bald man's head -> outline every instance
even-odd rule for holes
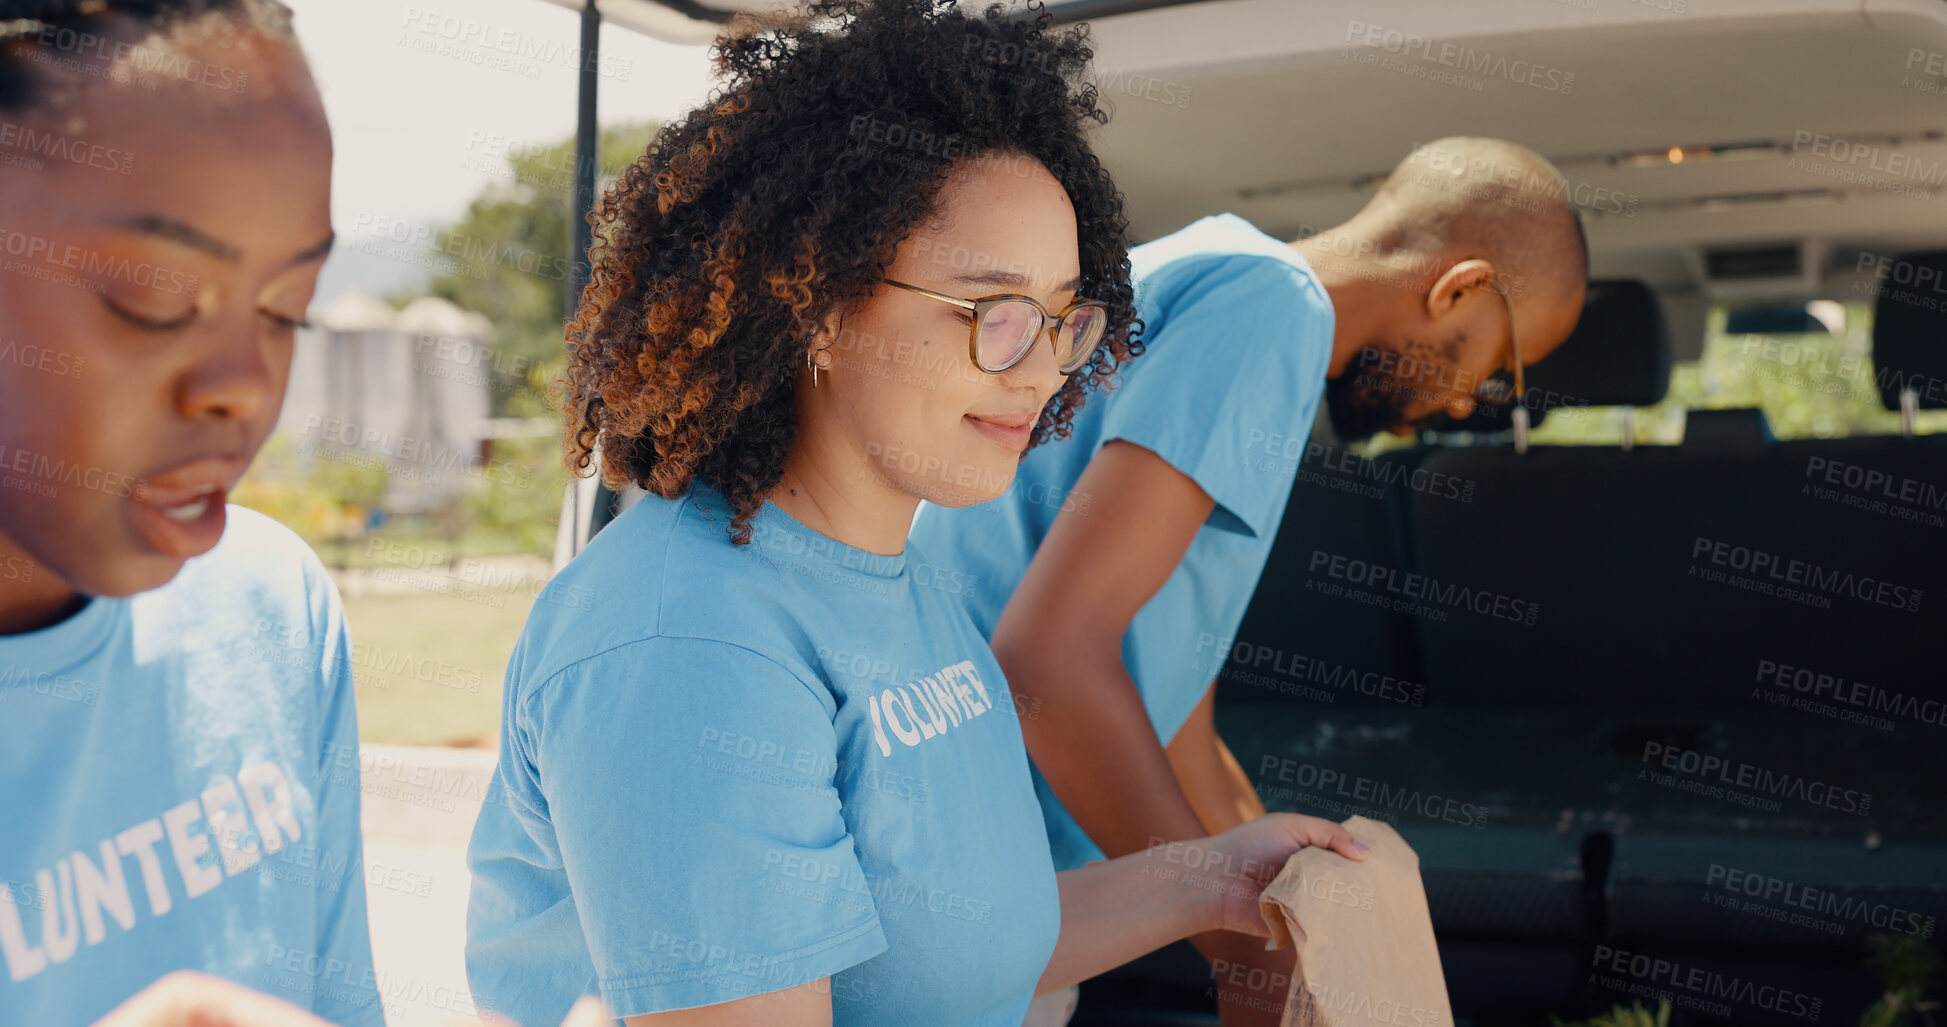
[[[1493,261],[1504,279],[1520,291],[1538,288],[1557,295],[1580,290],[1588,278],[1587,241],[1570,195],[1569,183],[1549,161],[1523,146],[1502,140],[1451,136],[1422,145],[1399,163],[1359,217],[1374,220],[1379,249],[1464,258],[1478,256]]]
[[[1453,136],[1422,145],[1400,162],[1366,206],[1347,223],[1298,243],[1331,292],[1341,323],[1358,329],[1335,340],[1335,360],[1325,399],[1341,435],[1355,439],[1384,429],[1404,433],[1450,418],[1467,418],[1480,396],[1496,397],[1487,379],[1510,376],[1517,342],[1523,367],[1544,358],[1567,338],[1579,317],[1588,275],[1587,243],[1567,180],[1547,160],[1525,147],[1499,140]]]

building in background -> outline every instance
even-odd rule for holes
[[[313,311],[309,325],[298,330],[290,382],[276,432],[289,436],[306,464],[324,458],[385,473],[386,486],[378,508],[388,515],[428,515],[452,509],[480,469],[490,434],[491,325],[485,317],[433,296],[416,299],[400,311],[369,294],[347,290]]]

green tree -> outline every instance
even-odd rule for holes
[[[1636,411],[1634,442],[1650,445],[1680,444],[1689,409],[1756,407],[1762,409],[1774,434],[1781,439],[1821,438],[1899,434],[1900,414],[1883,409],[1870,353],[1872,308],[1864,303],[1848,304],[1845,332],[1772,336],[1725,333],[1727,311],[1721,307],[1709,312],[1700,360],[1676,363],[1665,401]],[[1536,445],[1617,445],[1621,439],[1621,418],[1614,408],[1553,409],[1531,437]],[[1916,433],[1947,431],[1947,411],[1922,411],[1915,420]]]
[[[493,468],[470,486],[464,500],[464,511],[474,547],[486,553],[517,552],[551,556],[565,488],[569,480],[561,459],[561,444],[556,434],[543,437],[498,439],[493,446]]]
[[[1943,1005],[1934,995],[1947,971],[1947,963],[1938,950],[1918,937],[1880,934],[1868,938],[1865,965],[1886,985],[1883,995],[1861,1015],[1860,1027],[1907,1027],[1914,1024],[1934,1025]]]
[[[260,451],[250,471],[231,498],[233,502],[265,513],[298,533],[333,566],[344,567],[350,558],[350,543],[362,534],[370,512],[380,504],[389,487],[389,468],[382,459],[354,452],[338,453],[322,447],[305,453],[290,434],[273,434]]]
[[[525,150],[508,158],[508,181],[490,186],[472,201],[464,218],[436,234],[435,247],[443,270],[430,281],[428,292],[486,316],[492,322],[493,413],[497,416],[549,416],[544,392],[565,361],[563,329],[576,297],[570,295],[573,259],[570,253],[575,159],[572,137],[547,147]],[[658,126],[652,122],[604,128],[600,148],[598,190],[642,154]]]

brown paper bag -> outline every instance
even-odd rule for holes
[[[1354,839],[1371,848],[1365,861],[1352,861],[1327,849],[1308,847],[1297,851],[1260,897],[1260,908],[1277,947],[1296,945],[1297,962],[1282,1022],[1283,1027],[1452,1027],[1453,1022],[1416,854],[1390,826],[1357,815],[1343,822]]]

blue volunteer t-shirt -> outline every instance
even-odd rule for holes
[[[646,497],[613,521],[541,593],[508,666],[499,763],[469,849],[468,976],[478,1005],[530,1025],[555,1025],[578,996],[598,991],[618,1017],[712,1004],[788,988],[827,976],[836,1025],[1019,1025],[1053,949],[1059,921],[1057,888],[1012,698],[982,636],[946,594],[917,583],[934,569],[913,546],[897,557],[870,554],[811,531],[769,502],[756,515],[752,545],[732,545],[723,494],[699,483],[680,501]]]
[[[232,505],[221,542],[160,588],[124,599],[93,598],[80,612],[45,630],[0,638],[0,854],[0,1024],[86,1025],[170,971],[190,968],[233,980],[347,1025],[382,1024],[367,928],[352,671],[345,622],[336,591],[314,554],[292,533],[261,514]]]
[[[990,637],[1005,605],[1057,516],[1066,511],[1082,517],[1116,517],[1073,488],[1101,446],[1121,438],[1156,453],[1215,500],[1216,506],[1168,580],[1132,620],[1121,654],[1162,742],[1172,739],[1218,672],[1272,547],[1324,386],[1335,325],[1330,298],[1298,251],[1233,215],[1210,216],[1131,251],[1146,352],[1125,367],[1114,390],[1092,394],[1073,420],[1071,437],[1029,450],[1008,492],[994,501],[956,510],[923,503],[910,538],[944,565],[980,585],[957,593],[983,634]],[[1035,772],[1056,866],[1068,870],[1104,857]]]

